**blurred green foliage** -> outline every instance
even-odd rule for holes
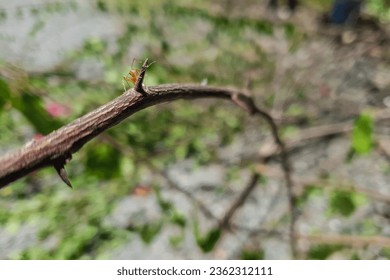
[[[365,0],[364,2],[364,6],[367,11],[374,16],[379,19],[386,22],[390,21],[390,2],[387,0]],[[301,2],[305,5],[310,6],[323,11],[329,11],[331,7],[334,2],[334,0],[302,0]]]
[[[311,186],[306,186],[303,193],[298,197],[297,201],[297,205],[301,207],[302,206],[304,206],[311,197],[313,197],[323,195],[324,191],[320,188],[322,187],[315,186],[309,185]]]
[[[359,154],[365,154],[371,151],[371,150],[373,146],[372,134],[373,130],[373,122],[372,117],[366,114],[362,114],[356,119],[353,130],[352,137],[352,147],[355,152]]]
[[[220,238],[221,234],[221,229],[219,228],[213,228],[208,231],[204,234],[201,233],[199,229],[199,225],[196,221],[196,223],[194,223],[194,234],[198,245],[202,250],[203,252],[207,253],[212,251]]]
[[[337,214],[348,217],[349,216],[353,214],[358,206],[362,205],[365,201],[365,199],[363,195],[357,193],[352,191],[342,190],[333,190],[330,195],[329,210],[331,214]]]
[[[7,82],[2,79],[0,79],[0,93],[1,91],[0,100],[0,110],[2,110],[4,106],[10,99],[10,91]]]
[[[367,4],[367,7],[368,11],[377,16],[381,20],[387,22],[389,22],[390,20],[390,2],[387,0],[368,0],[366,6]]]
[[[308,257],[309,259],[320,260],[324,260],[331,256],[332,254],[345,248],[346,247],[342,245],[332,244],[318,244],[320,245],[315,245],[311,247],[308,253]]]
[[[261,249],[243,249],[241,252],[241,259],[244,260],[263,260],[264,258],[264,251]]]

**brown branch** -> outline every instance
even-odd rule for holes
[[[131,115],[145,108],[158,104],[179,99],[215,98],[230,99],[233,94],[242,94],[234,90],[212,87],[207,87],[196,85],[161,85],[148,88],[148,95],[143,95],[131,89],[110,102],[83,116],[67,125],[53,132],[41,139],[30,142],[20,149],[7,154],[0,158],[0,188],[36,170],[50,166],[58,166],[58,162],[64,162],[69,159],[72,154],[76,152],[86,143],[107,129],[119,123]]]
[[[233,89],[228,89],[206,86],[184,84],[184,85],[169,84],[157,86],[147,88],[147,95],[140,94],[133,89],[129,90],[117,98],[61,128],[38,140],[31,141],[23,147],[0,158],[0,188],[32,172],[47,166],[59,166],[59,170],[70,159],[72,154],[76,152],[86,143],[104,131],[122,121],[133,114],[143,109],[157,104],[180,99],[214,98],[227,99],[231,99],[236,96],[247,98],[243,93]]]

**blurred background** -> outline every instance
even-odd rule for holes
[[[150,86],[165,83],[191,83],[243,89],[251,94],[259,106],[268,110],[276,120],[288,147],[293,167],[294,190],[298,198],[297,244],[300,259],[390,259],[390,54],[389,33],[390,9],[388,0],[368,0],[351,8],[345,8],[345,1],[303,0],[292,11],[286,2],[243,0],[138,1],[110,0],[86,1],[0,0],[0,155],[42,137],[123,93],[122,78],[131,69],[139,68],[145,57],[155,62],[148,70],[145,83]],[[0,259],[292,259],[288,238],[289,213],[286,192],[279,159],[268,126],[260,120],[249,116],[228,102],[209,100],[175,102],[153,107],[140,112],[86,144],[66,167],[74,189],[69,189],[50,167],[32,174],[0,190]],[[232,218],[232,230],[218,228],[218,224],[246,187],[254,170],[262,175],[254,190]]]

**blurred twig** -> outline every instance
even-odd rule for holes
[[[295,229],[296,221],[298,217],[298,210],[296,206],[296,198],[293,192],[293,184],[291,172],[292,168],[289,159],[285,143],[282,140],[279,134],[278,127],[272,117],[266,112],[260,109],[254,104],[253,99],[245,95],[234,94],[231,99],[238,105],[252,115],[258,115],[265,120],[270,127],[274,141],[275,141],[280,152],[281,161],[281,165],[283,172],[284,178],[286,183],[287,193],[289,203],[290,219],[290,227],[289,231],[290,243],[292,254],[295,258],[297,255],[295,237]]]
[[[241,193],[239,197],[235,200],[220,222],[220,227],[221,229],[230,228],[231,221],[233,217],[236,212],[244,203],[249,196],[250,194],[256,186],[257,181],[260,177],[260,173],[253,173],[248,184],[245,188]]]
[[[319,188],[330,189],[339,189],[349,191],[354,191],[363,194],[372,199],[386,203],[390,203],[390,196],[385,194],[386,193],[376,191],[367,187],[362,186],[357,183],[351,183],[340,177],[334,175],[333,181],[337,181],[337,184],[332,183],[330,180],[320,179],[313,175],[308,175],[304,176],[299,176],[293,177],[296,191],[299,191],[306,187],[315,186]],[[275,167],[266,166],[262,164],[258,164],[256,167],[257,171],[266,176],[272,178],[279,179],[283,178],[282,172],[279,168]]]

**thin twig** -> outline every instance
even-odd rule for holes
[[[248,184],[241,193],[239,197],[235,200],[220,222],[220,228],[223,229],[229,229],[231,225],[231,221],[233,217],[236,212],[245,202],[249,196],[256,186],[257,181],[260,177],[260,173],[253,173],[250,180]]]

